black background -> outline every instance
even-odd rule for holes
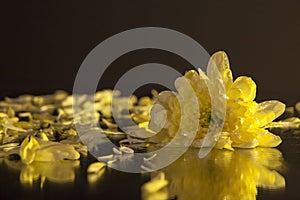
[[[258,86],[257,100],[274,99],[279,99],[291,105],[300,99],[298,80],[300,70],[299,66],[300,30],[300,1],[213,1],[143,0],[119,1],[111,0],[107,1],[9,1],[1,4],[1,39],[0,79],[1,97],[12,96],[23,93],[43,94],[52,92],[57,89],[72,91],[73,84],[77,71],[86,55],[97,45],[107,38],[122,31],[138,27],[151,26],[163,27],[173,29],[188,35],[201,44],[210,54],[218,50],[225,50],[229,55],[234,76],[243,75],[251,76],[256,82]],[[100,88],[112,87],[117,79],[127,70],[139,64],[150,62],[164,63],[181,70],[183,72],[191,67],[183,60],[177,56],[166,52],[149,50],[140,50],[123,56],[113,63],[100,84]],[[149,94],[148,90],[144,90],[142,94]]]

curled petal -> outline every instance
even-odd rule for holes
[[[28,164],[32,163],[34,160],[36,155],[36,151],[41,148],[37,140],[32,136],[29,137],[26,137],[23,141],[20,148],[19,152],[21,159],[23,163]]]

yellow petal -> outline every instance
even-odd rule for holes
[[[264,119],[264,122],[261,122],[260,126],[264,126],[269,123],[271,122],[278,117],[284,112],[285,108],[285,104],[279,101],[275,100],[269,100],[271,101],[266,101],[258,104],[258,111],[257,111],[259,115],[263,115],[263,114],[267,115],[271,115],[268,119]],[[269,114],[272,113],[274,114]]]
[[[264,147],[275,147],[279,145],[282,141],[280,137],[271,133],[267,131],[265,133],[259,134],[257,138],[259,142],[259,146]]]
[[[262,127],[268,124],[274,120],[275,118],[275,113],[273,111],[269,110],[270,111],[260,111],[255,113],[253,117],[256,120],[258,127]]]
[[[258,123],[258,127],[262,127],[265,126],[270,123],[284,112],[285,108],[285,104],[282,103],[276,100],[269,100],[271,101],[266,101],[258,104],[258,107],[256,112],[253,117]]]
[[[229,60],[226,53],[223,51],[218,51],[212,55],[208,65],[215,64],[217,67],[223,80],[226,91],[227,90],[230,88],[233,82],[233,80],[232,73],[230,69]]]
[[[256,139],[252,139],[252,140],[242,143],[238,144],[234,144],[232,145],[233,147],[242,148],[254,148],[258,146],[259,144],[259,143]]]
[[[232,85],[232,87],[227,91],[227,95],[229,99],[242,99],[245,101],[253,101],[256,95],[256,85],[254,81],[250,78],[249,77],[241,76],[236,79]]]
[[[239,129],[232,133],[231,134],[231,140],[233,141],[232,145],[233,147],[244,148],[253,148],[258,146],[259,144],[257,137],[258,134],[262,134],[266,131],[263,129],[253,128],[255,129]]]
[[[54,143],[52,144],[39,149],[40,150],[36,151],[36,155],[34,159],[34,161],[51,162],[68,159],[69,160],[76,160],[80,158],[80,154],[75,150],[73,146],[56,143]]]
[[[230,140],[229,133],[223,132],[222,132],[220,136],[218,141],[217,142],[215,146],[218,149],[226,149],[234,151],[232,150],[234,150],[231,145],[232,141]]]
[[[22,161],[23,163],[28,164],[32,163],[34,160],[36,155],[36,151],[41,148],[37,140],[32,136],[29,137],[26,137],[23,141],[21,145],[19,153]]]

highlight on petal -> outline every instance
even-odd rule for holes
[[[279,145],[282,141],[280,137],[271,133],[267,131],[266,131],[263,133],[258,135],[257,137],[259,141],[259,146],[264,147],[275,147]]]
[[[250,78],[249,77],[241,76],[236,79],[230,88],[227,92],[228,98],[231,99],[242,99],[245,101],[253,101],[256,95],[256,85],[254,81]]]
[[[269,124],[270,123],[284,112],[285,108],[285,104],[275,100],[269,100],[271,101],[266,101],[258,104],[257,112],[255,113],[254,118],[255,119],[256,119],[258,123],[258,127],[263,127]]]
[[[244,148],[253,148],[258,146],[259,145],[259,141],[257,137],[258,134],[262,134],[266,131],[263,129],[254,128],[252,129],[239,129],[235,131],[235,132],[231,134],[231,138],[233,142],[232,145],[233,147]]]
[[[148,126],[151,130],[158,132],[165,126],[165,122],[167,118],[167,114],[165,109],[164,108],[164,107],[159,104],[154,104],[152,108],[151,109],[151,114],[149,115],[155,115],[155,117],[152,117]]]
[[[222,132],[219,138],[219,139],[216,144],[216,148],[219,149],[223,149],[234,150],[231,145],[232,143],[231,139],[230,138],[230,134],[226,132]]]
[[[212,64],[216,65],[220,73],[224,83],[226,90],[228,90],[231,86],[233,82],[233,79],[232,74],[230,69],[229,60],[227,54],[223,51],[219,51],[215,53],[211,56],[211,58],[208,64],[208,65],[212,65]]]

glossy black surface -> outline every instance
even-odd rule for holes
[[[298,187],[300,175],[299,169],[300,167],[300,139],[291,132],[283,135],[284,142],[277,148],[262,148],[246,150],[237,150],[233,152],[224,150],[214,150],[205,158],[201,160],[197,157],[198,149],[191,149],[181,158],[166,168],[162,169],[166,174],[167,179],[170,181],[169,190],[170,197],[180,199],[218,199],[226,195],[234,199],[255,197],[256,189],[258,190],[257,199],[299,199],[300,195]],[[56,168],[52,171],[48,173],[44,173],[46,180],[42,187],[41,180],[35,181],[32,185],[28,184],[22,184],[20,181],[20,168],[3,161],[0,167],[0,195],[1,199],[113,199],[126,199],[130,200],[141,199],[141,186],[150,179],[151,173],[139,174],[133,174],[121,172],[109,168],[93,183],[89,182],[86,171],[88,164],[96,160],[90,156],[86,158],[82,157],[80,166],[74,167],[75,178],[73,182],[65,183],[57,183],[51,179],[51,175],[60,170],[72,171],[72,168],[68,169]],[[38,166],[42,169],[51,164],[45,163],[44,167]],[[277,181],[272,182],[274,177],[277,177]]]

